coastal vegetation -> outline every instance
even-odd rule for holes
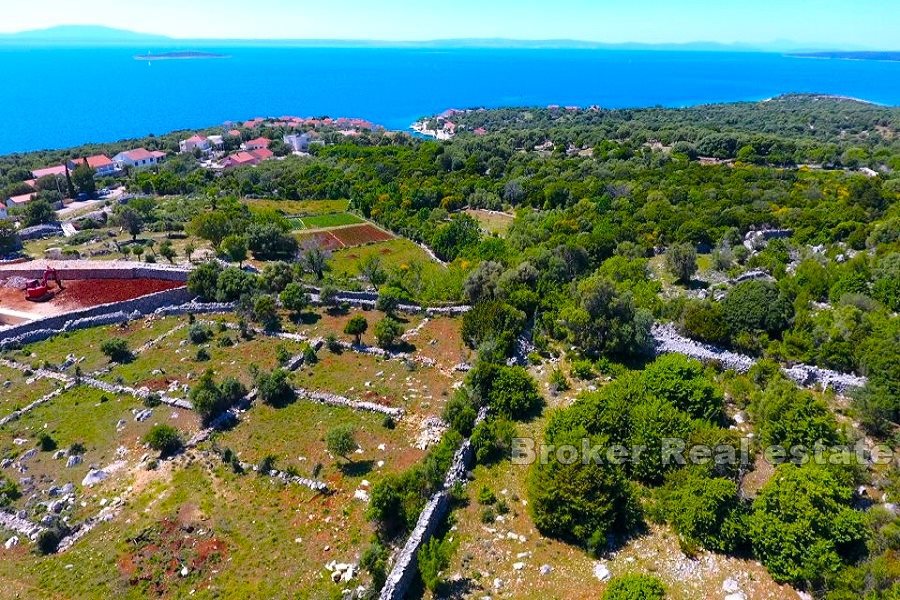
[[[162,259],[192,267],[186,287],[202,301],[234,304],[233,314],[178,323],[183,332],[161,339],[156,320],[142,333],[95,329],[11,350],[9,358],[70,371],[69,352],[101,380],[188,398],[197,420],[126,421],[128,436],[166,458],[182,451],[194,432],[229,413],[237,421],[198,445],[202,453],[137,493],[127,544],[107,528],[98,542],[116,549],[158,547],[159,505],[191,527],[210,516],[221,564],[182,584],[168,576],[162,589],[177,596],[195,582],[228,582],[222,593],[253,587],[277,596],[285,590],[237,581],[258,568],[256,545],[270,539],[293,550],[272,554],[269,566],[327,596],[341,593],[320,571],[334,551],[359,556],[368,582],[377,586],[433,493],[451,494],[452,520],[419,554],[422,594],[441,594],[448,573],[460,572],[460,589],[496,586],[474,560],[491,561],[482,536],[490,527],[523,558],[510,594],[541,590],[542,577],[558,585],[587,586],[559,570],[523,566],[535,556],[568,556],[575,564],[616,565],[615,577],[594,570],[607,598],[660,598],[668,591],[701,598],[722,590],[692,589],[671,570],[635,575],[617,555],[644,561],[635,545],[670,541],[666,551],[739,565],[776,595],[791,586],[827,600],[896,596],[898,465],[871,458],[879,447],[896,448],[900,428],[900,110],[822,96],[786,96],[763,102],[674,109],[511,108],[452,112],[456,135],[444,142],[381,131],[330,137],[304,155],[216,173],[188,153],[122,179],[134,198],[110,210],[112,218],[62,241],[25,240],[23,252],[35,257],[54,243],[88,258]],[[85,443],[92,460],[111,459],[116,448],[87,417],[93,409],[113,431],[124,407],[141,411],[136,398],[106,398],[79,385],[0,430],[4,458],[20,458],[19,438],[38,448],[37,422],[60,447]],[[660,325],[695,341],[739,353],[753,367],[737,372],[675,354],[656,356]],[[569,460],[557,452],[526,467],[510,461],[517,438],[557,448],[589,446],[604,455],[624,447],[645,449],[626,462]],[[65,154],[48,152],[0,158],[0,185],[17,193],[31,170]],[[671,439],[728,452],[744,460],[685,464],[664,459]],[[468,438],[476,463],[471,486],[443,490],[454,455]],[[791,370],[816,367],[865,378],[865,387],[815,387]],[[409,305],[439,307],[466,303],[468,311],[455,318],[409,313]],[[242,499],[267,520],[245,522],[226,506],[223,498]],[[6,506],[26,505],[7,468],[0,497]],[[328,482],[340,500],[290,486],[307,479]],[[54,218],[38,199],[23,217],[29,224]],[[23,376],[10,375],[9,396],[29,401]],[[0,229],[4,254],[20,246],[14,227]],[[85,432],[72,432],[57,406],[69,406]],[[175,152],[177,135],[142,141]],[[360,415],[344,396],[388,412]],[[804,448],[807,454],[771,458],[771,448]],[[251,133],[275,139],[287,132],[268,124]],[[110,587],[147,585],[108,573]],[[140,550],[117,563],[138,570]],[[866,459],[849,465],[839,460],[858,449]],[[60,472],[39,455],[48,476]],[[113,153],[119,144],[89,147]],[[92,185],[81,173],[75,187]]]

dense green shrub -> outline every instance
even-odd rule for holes
[[[614,577],[608,583],[601,600],[663,600],[666,596],[665,588],[660,580],[656,576],[637,574],[628,574]]]

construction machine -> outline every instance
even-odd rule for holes
[[[55,293],[51,293],[50,286],[51,281],[56,283],[59,291],[64,289],[62,281],[57,271],[51,267],[47,267],[41,280],[36,279],[27,283],[25,290],[27,300],[38,302],[46,301],[54,297]]]

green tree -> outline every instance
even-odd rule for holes
[[[49,223],[56,221],[56,214],[51,205],[47,200],[39,198],[26,204],[22,212],[23,226],[28,227]]]
[[[171,264],[174,264],[174,258],[176,257],[176,253],[172,245],[171,241],[165,239],[160,245],[159,250],[159,254],[164,258]]]
[[[433,537],[420,547],[417,559],[418,569],[426,588],[432,592],[438,591],[444,583],[442,573],[449,567],[453,549],[453,545],[449,540]]]
[[[378,322],[375,326],[374,332],[378,346],[386,349],[390,348],[400,339],[404,332],[402,325],[397,321],[389,316],[386,316]]]
[[[263,294],[259,294],[254,297],[252,304],[252,313],[253,319],[260,323],[268,331],[277,331],[280,327],[280,319],[275,298],[271,296]]]
[[[168,456],[173,454],[180,450],[183,444],[180,434],[177,429],[169,425],[161,424],[153,426],[143,438],[143,442],[149,446],[150,448],[164,456]]]
[[[6,508],[13,502],[17,500],[22,496],[16,484],[5,476],[0,476],[0,508]]]
[[[680,283],[686,284],[690,282],[691,278],[697,271],[697,257],[695,248],[688,244],[674,244],[668,248],[665,254],[666,264],[669,271],[676,279]]]
[[[666,593],[663,583],[656,576],[640,574],[626,574],[612,578],[603,593],[602,600],[664,600]]]
[[[673,472],[658,493],[661,512],[677,533],[682,546],[689,553],[694,554],[698,547],[715,552],[730,554],[742,549],[746,542],[746,511],[739,499],[737,486],[733,481],[723,478],[711,478],[702,468],[692,467]]]
[[[388,286],[380,289],[376,303],[377,309],[390,315],[393,315],[404,299],[405,293],[399,288],[395,286]]]
[[[115,217],[115,222],[132,236],[132,241],[136,241],[138,235],[143,231],[144,223],[144,218],[139,212],[130,206],[125,205],[120,207],[116,210]]]
[[[133,356],[128,347],[126,340],[119,338],[111,338],[104,341],[101,345],[101,352],[108,357],[110,361],[118,363],[126,363],[131,361]]]
[[[277,407],[281,407],[293,402],[296,396],[294,391],[289,382],[288,373],[284,370],[279,368],[269,373],[261,372],[257,374],[256,381],[259,396],[263,403]]]
[[[94,170],[89,166],[86,160],[78,165],[71,173],[71,179],[78,192],[92,197],[96,192],[96,186],[94,174]]]
[[[218,263],[210,261],[192,270],[188,277],[187,284],[188,290],[202,299],[207,301],[211,301],[215,299],[217,294],[219,277],[222,273],[222,270]]]
[[[15,227],[13,223],[5,220],[0,220],[0,255],[7,255],[20,249],[22,244]]]
[[[340,425],[330,429],[326,434],[326,447],[331,454],[335,455],[347,460],[349,455],[359,447],[355,440],[353,428],[349,425]]]
[[[360,315],[356,315],[347,322],[343,332],[348,335],[353,335],[355,338],[355,344],[360,347],[361,343],[361,336],[368,330],[368,323],[364,316]]]
[[[219,250],[230,262],[237,262],[240,267],[247,258],[248,254],[248,248],[247,239],[241,235],[229,235],[223,239],[219,246]]]
[[[375,254],[367,256],[360,261],[357,268],[361,276],[365,278],[373,288],[377,288],[385,282],[387,278],[387,274],[383,267],[381,258]]]
[[[759,281],[746,281],[738,284],[731,289],[722,304],[725,319],[733,335],[743,333],[765,332],[771,335],[778,335],[786,328],[793,313],[792,306],[775,285],[769,282]]]
[[[600,462],[564,459],[559,452],[553,452],[547,461],[537,461],[531,467],[527,483],[528,507],[537,529],[545,535],[582,546],[596,555],[607,546],[607,536],[627,534],[635,528],[641,519],[639,505],[627,480],[619,467],[606,461]],[[575,429],[558,436],[554,441],[556,446],[571,445],[576,449],[582,448],[582,439],[589,439],[586,431]],[[590,445],[606,445],[606,439],[590,439]]]
[[[298,315],[302,312],[309,306],[310,302],[309,296],[301,284],[295,283],[289,283],[280,294],[280,298],[282,305],[296,315]]]
[[[330,254],[317,245],[310,245],[301,253],[301,263],[306,270],[313,273],[317,280],[321,281],[324,277],[325,272],[330,268],[329,264]]]
[[[787,464],[779,466],[771,480],[763,488],[753,504],[753,510],[749,518],[749,534],[755,554],[777,582],[818,586],[831,580],[847,563],[860,555],[864,548],[867,533],[863,514],[852,508],[853,490],[846,478],[838,475],[833,469],[810,462],[802,466]]]
[[[702,419],[712,422],[720,422],[724,416],[724,399],[722,394],[706,375],[702,364],[698,361],[676,354],[667,354],[658,358],[646,368],[642,375],[647,387],[653,394],[670,402],[678,409],[683,411],[695,418]]]

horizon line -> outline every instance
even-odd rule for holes
[[[182,37],[95,24],[61,24],[42,28],[0,32],[0,41],[16,41],[2,38],[17,38],[28,41],[28,34],[47,34],[59,30],[72,29],[95,30],[126,35],[120,38],[76,39],[67,39],[63,36],[56,40],[48,38],[33,40],[60,44],[69,43],[108,45],[127,43],[195,42],[200,43],[228,42],[270,44],[343,44],[396,45],[482,43],[525,45],[529,44],[542,45],[558,44],[588,46],[623,47],[627,46],[652,47],[677,47],[704,46],[773,52],[830,51],[863,52],[883,52],[900,51],[885,48],[863,47],[851,44],[830,46],[825,42],[800,42],[788,39],[778,39],[766,41],[718,41],[701,39],[688,41],[609,41],[559,37],[543,38],[487,37],[483,36],[416,39],[392,39],[337,37],[277,38],[239,37]],[[127,39],[131,36],[147,39]]]

